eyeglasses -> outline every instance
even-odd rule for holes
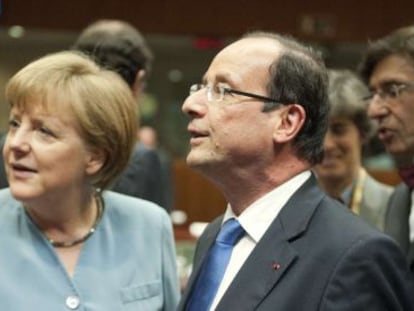
[[[362,99],[365,100],[369,102],[373,100],[376,94],[377,95],[378,95],[381,100],[391,99],[395,99],[399,97],[403,91],[409,91],[410,89],[414,89],[414,82],[396,82],[392,81],[394,82],[389,82],[382,85],[379,89],[375,90],[370,90],[370,94]]]
[[[288,104],[277,100],[267,97],[251,93],[241,91],[222,86],[219,85],[213,86],[209,84],[208,85],[202,84],[193,84],[190,88],[189,94],[191,95],[201,90],[206,89],[207,97],[208,102],[219,102],[223,100],[226,94],[235,94],[252,98],[258,99],[262,101],[274,103],[279,104]]]

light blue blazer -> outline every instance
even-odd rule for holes
[[[2,310],[24,311],[33,310],[54,311],[75,309],[79,311],[86,310],[91,311],[154,310],[175,311],[179,295],[172,227],[168,216],[162,208],[150,202],[108,191],[103,194],[105,208],[103,216],[94,233],[84,244],[74,274],[72,278],[67,274],[54,249],[28,217],[23,209],[22,204],[14,199],[8,188],[0,191],[0,304]]]

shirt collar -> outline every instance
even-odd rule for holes
[[[231,218],[236,218],[240,223],[247,235],[254,240],[255,244],[259,241],[279,213],[282,208],[290,198],[311,175],[309,169],[295,176],[286,182],[266,194],[254,202],[243,211],[242,214],[237,217],[228,203],[223,219],[223,223]]]

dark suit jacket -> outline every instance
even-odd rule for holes
[[[402,183],[397,186],[390,199],[386,214],[384,232],[388,234],[396,240],[401,247],[404,253],[407,254],[407,257],[413,277],[414,277],[414,243],[410,243],[409,236],[410,229],[409,226],[409,217],[411,209],[411,191],[405,183]]]
[[[414,288],[404,256],[398,246],[392,239],[372,228],[341,204],[323,194],[312,176],[290,199],[259,242],[238,273],[219,303],[216,310],[223,311],[249,311],[254,310],[263,311],[267,310],[276,311],[379,311],[414,310]],[[184,310],[206,253],[213,242],[220,228],[221,217],[210,224],[200,238],[195,255],[194,269],[179,306],[178,311]]]
[[[112,188],[113,191],[140,198],[148,200],[161,205],[163,196],[163,190],[161,178],[161,167],[160,160],[156,152],[146,147],[141,143],[137,143],[135,146],[129,162],[126,168],[114,184]]]
[[[5,140],[7,133],[2,133],[0,139],[0,189],[8,187],[8,183],[4,165],[3,150],[3,148]]]

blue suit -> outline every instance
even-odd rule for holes
[[[76,310],[101,311],[135,310],[156,311],[174,311],[178,301],[179,291],[175,261],[175,254],[171,223],[166,213],[159,207],[152,203],[112,192],[104,192],[103,196],[105,209],[101,220],[92,236],[84,244],[73,277],[68,276],[54,249],[26,214],[21,204],[12,197],[8,188],[0,190],[0,305],[2,310],[24,311],[33,310],[54,311],[69,310],[66,305],[80,303]]]

